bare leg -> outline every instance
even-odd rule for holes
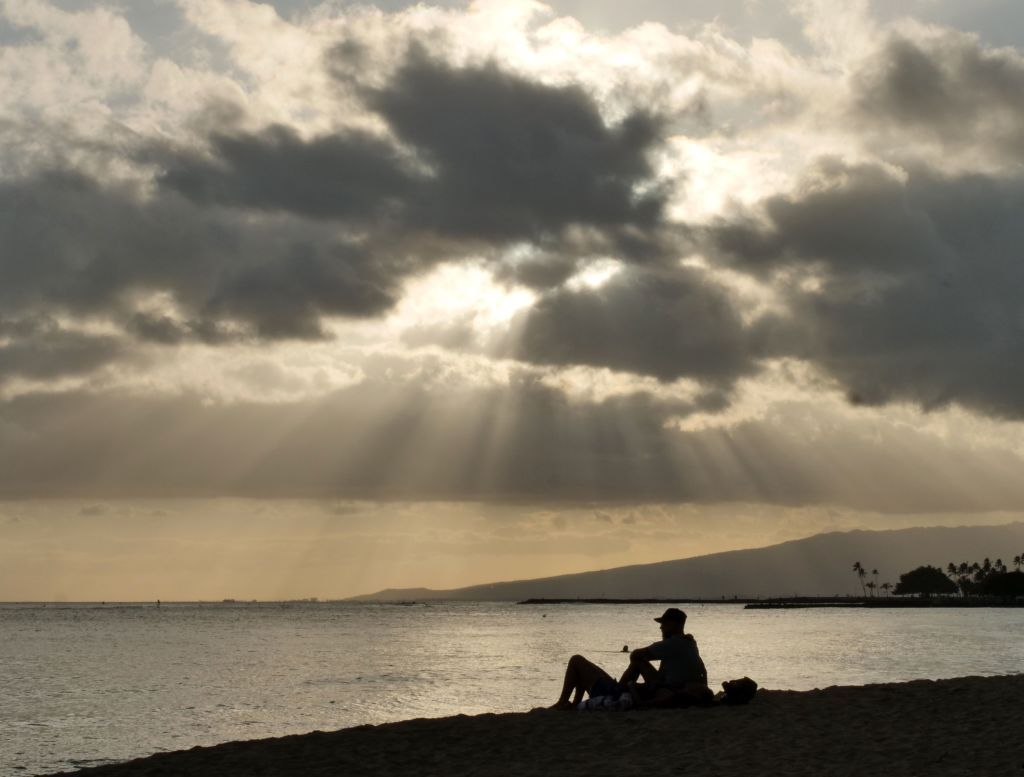
[[[661,687],[657,669],[647,660],[631,660],[630,665],[623,674],[619,682],[628,689],[636,706],[651,706],[660,692],[666,690]],[[638,678],[643,678],[643,683],[638,682]]]
[[[604,678],[611,680],[610,674],[580,655],[573,655],[567,665],[561,695],[553,708],[560,709],[569,709],[578,705],[582,698],[584,693],[589,692],[597,680]],[[574,700],[570,703],[571,694]]]
[[[633,682],[642,677],[645,683],[650,684],[657,684],[658,678],[658,671],[649,661],[641,660],[632,660],[620,679],[619,682],[623,685]]]

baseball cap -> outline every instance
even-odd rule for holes
[[[666,621],[685,622],[687,615],[678,608],[671,607],[666,609],[662,616],[654,619],[655,621],[660,623]]]

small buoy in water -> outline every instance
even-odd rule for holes
[[[542,618],[546,618],[546,614],[542,614]]]
[[[622,649],[621,650],[622,653],[628,653],[629,651],[628,645],[623,645]]]

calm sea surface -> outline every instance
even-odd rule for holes
[[[616,674],[625,667],[621,646],[640,647],[659,637],[653,618],[663,608],[652,605],[605,605],[419,604],[414,606],[324,603],[317,604],[115,605],[0,605],[0,777],[43,773],[236,739],[274,736],[425,716],[523,710],[555,701],[567,657],[581,652]],[[737,605],[688,606],[688,630],[696,636],[713,684],[748,674],[766,688],[807,689],[832,685],[1024,672],[1024,609],[938,610],[836,610],[746,611]]]

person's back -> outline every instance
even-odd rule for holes
[[[652,658],[661,661],[658,673],[660,683],[671,688],[681,688],[690,683],[697,682],[706,684],[707,679],[706,670],[699,653],[695,639],[690,634],[674,634],[647,647]]]

